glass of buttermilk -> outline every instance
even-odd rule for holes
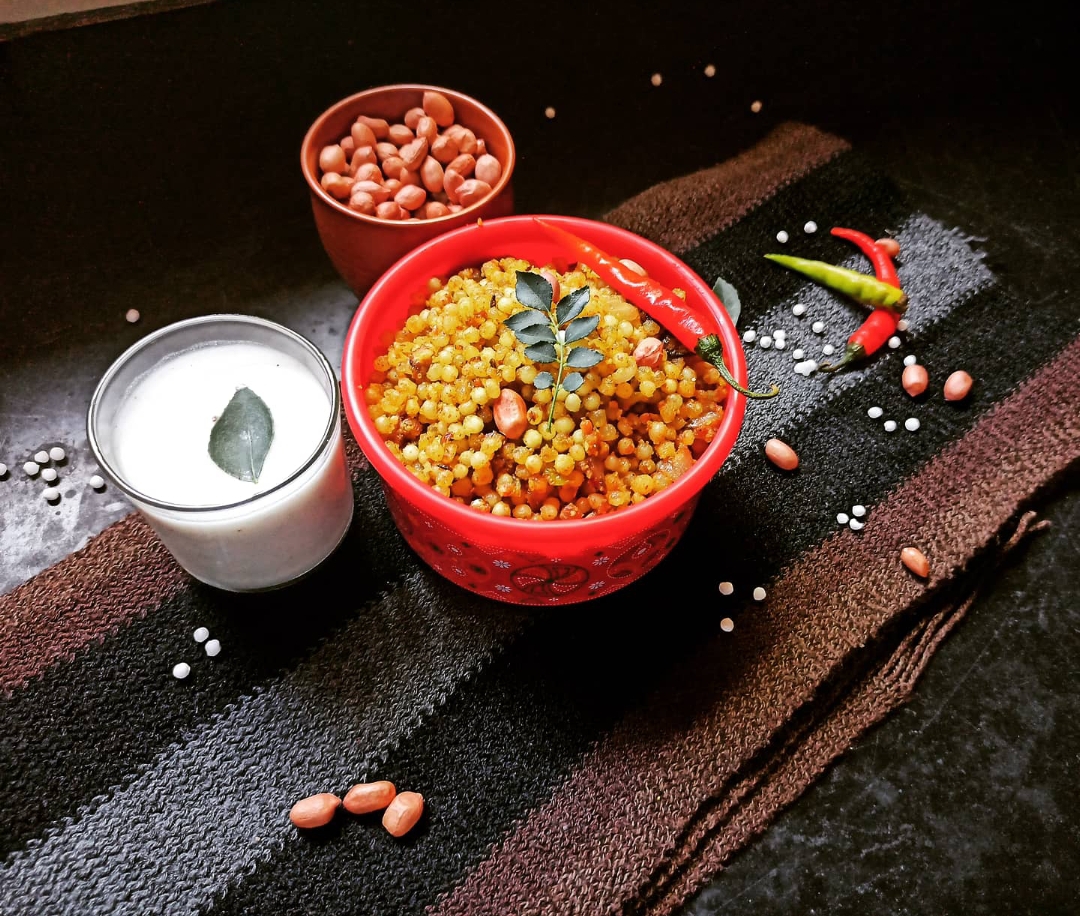
[[[104,473],[125,493],[182,567],[202,582],[231,592],[251,592],[281,587],[308,574],[334,551],[350,527],[354,505],[340,422],[341,392],[333,369],[321,351],[301,335],[281,325],[253,316],[222,314],[194,318],[166,326],[135,343],[112,364],[95,389],[88,412],[88,444]]]

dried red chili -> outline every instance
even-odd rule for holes
[[[578,261],[588,267],[602,280],[667,329],[681,343],[718,369],[728,385],[749,398],[759,399],[770,398],[779,393],[779,387],[773,384],[768,392],[757,392],[746,388],[736,381],[723,360],[722,344],[717,334],[707,331],[697,313],[673,292],[653,279],[636,272],[587,241],[554,224],[535,217],[533,221],[552,237],[571,250]]]

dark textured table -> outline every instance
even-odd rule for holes
[[[782,120],[800,120],[839,134],[875,159],[922,210],[977,237],[993,271],[1068,336],[1076,334],[1076,278],[1080,260],[1079,142],[1068,60],[1075,25],[1039,2],[1011,12],[976,4],[717,4],[710,9],[556,2],[531,10],[461,2],[400,8],[362,3],[227,2],[12,39],[0,47],[0,460],[11,470],[0,482],[0,591],[6,591],[78,547],[131,508],[116,491],[94,492],[83,417],[92,387],[114,357],[143,334],[180,318],[211,311],[249,312],[278,320],[310,336],[336,362],[356,301],[333,272],[318,243],[297,159],[306,125],[329,103],[367,86],[401,81],[441,83],[478,96],[502,115],[518,140],[517,210],[597,216],[655,182],[708,166],[748,148]],[[685,909],[685,913],[1068,913],[1080,910],[1080,814],[1073,798],[1080,762],[1076,657],[1080,644],[1080,487],[1073,473],[1038,508],[1054,525],[989,582],[967,621],[938,654],[912,702],[864,739]],[[58,444],[67,450],[58,505],[50,505],[20,467],[36,450]]]

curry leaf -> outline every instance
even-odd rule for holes
[[[586,286],[573,291],[560,299],[556,311],[556,320],[558,325],[562,325],[578,316],[590,300],[590,288]]]
[[[568,324],[565,330],[564,342],[568,344],[583,339],[595,330],[599,321],[599,316],[593,316],[575,319]]]
[[[549,317],[542,312],[531,309],[527,309],[516,313],[504,321],[505,325],[515,332],[527,327],[538,325],[549,325]]]
[[[557,361],[559,357],[557,352],[553,343],[545,342],[539,342],[527,347],[524,354],[530,359],[536,362],[544,363]]]
[[[257,483],[274,436],[273,419],[269,408],[261,398],[247,387],[238,388],[212,427],[207,450],[211,458],[223,471],[242,481]]]
[[[732,321],[732,325],[737,325],[741,312],[741,303],[737,290],[722,277],[718,277],[713,286],[713,291],[717,295]]]
[[[548,280],[538,274],[524,271],[517,271],[515,295],[520,303],[529,308],[547,313],[551,306],[553,295],[553,289]]]
[[[565,376],[562,385],[568,392],[572,392],[580,388],[584,381],[583,377],[580,373],[574,372]]]
[[[603,360],[603,354],[585,347],[574,347],[569,350],[566,362],[568,366],[576,368],[588,368],[597,364]]]
[[[540,342],[547,342],[554,343],[557,337],[547,324],[529,326],[516,330],[516,336],[523,343],[527,344],[532,344]]]
[[[554,378],[550,372],[542,371],[535,376],[533,383],[534,387],[539,390],[544,390],[552,387],[554,383]]]

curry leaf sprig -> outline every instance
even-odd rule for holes
[[[574,290],[553,304],[553,288],[547,279],[534,272],[516,271],[516,299],[526,308],[511,316],[504,323],[526,347],[525,355],[535,363],[558,363],[556,374],[544,370],[538,373],[533,382],[534,387],[541,390],[553,388],[548,421],[549,429],[553,425],[555,408],[560,388],[569,393],[577,390],[584,382],[584,376],[578,371],[565,372],[568,368],[573,370],[590,368],[603,360],[603,354],[583,346],[571,347],[573,343],[584,339],[595,330],[599,322],[599,316],[579,317],[591,297],[588,285]]]

